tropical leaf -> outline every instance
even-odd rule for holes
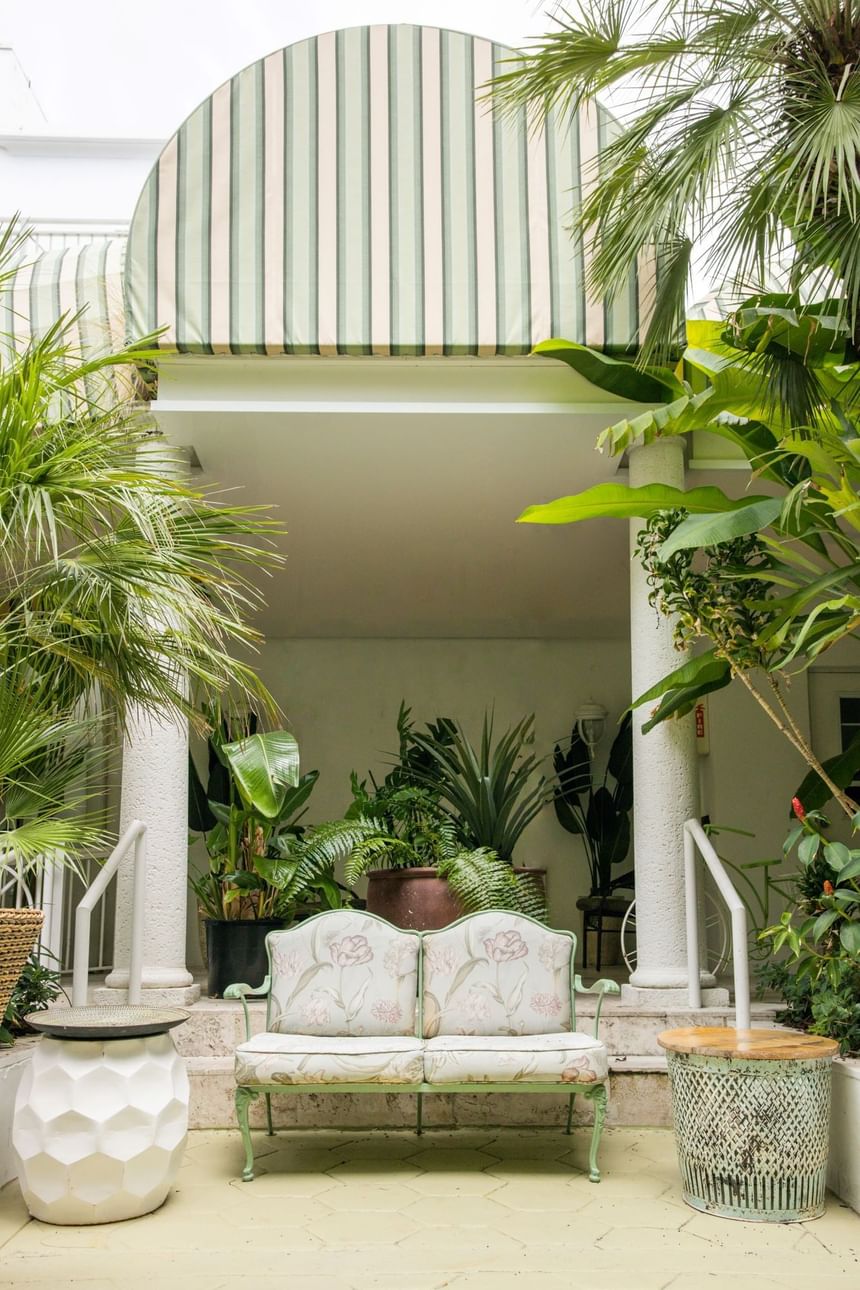
[[[255,734],[247,738],[223,745],[223,751],[244,801],[252,809],[269,819],[276,819],[283,806],[288,787],[297,788],[299,776],[299,753],[297,741],[288,731],[279,730]]]
[[[823,768],[831,780],[841,790],[848,789],[860,771],[860,734],[852,741],[847,749],[821,763]],[[810,771],[796,790],[794,795],[802,804],[806,812],[821,810],[833,796],[832,790],[814,769]]]
[[[642,370],[631,363],[610,356],[581,344],[562,339],[550,339],[537,345],[532,352],[537,356],[558,359],[576,371],[593,385],[609,393],[638,403],[663,403],[683,393],[683,385],[669,369],[653,369]]]
[[[771,500],[759,497],[739,501],[728,498],[719,488],[708,486],[684,490],[661,484],[653,484],[635,488],[613,483],[604,483],[592,487],[579,494],[561,498],[551,502],[528,507],[518,518],[518,523],[565,524],[603,517],[647,519],[661,511],[682,508],[693,514],[705,514],[739,509],[754,501]]]
[[[666,692],[660,704],[649,720],[642,724],[642,733],[647,733],[663,721],[671,717],[679,718],[691,712],[699,700],[705,695],[726,687],[731,683],[731,670],[727,667],[725,671],[714,675],[708,680],[700,679],[697,684],[675,688]]]
[[[676,668],[634,700],[631,707],[635,709],[664,695],[669,691],[679,689],[692,690],[699,686],[721,681],[730,677],[730,665],[726,660],[716,658],[713,648],[698,655]]]
[[[660,438],[678,436],[709,428],[714,424],[716,414],[720,409],[715,404],[713,388],[709,387],[697,393],[684,393],[670,402],[661,405],[632,419],[624,419],[607,428],[598,437],[596,446],[614,456],[620,455],[635,445],[647,446]]]
[[[783,506],[783,498],[768,498],[738,508],[728,512],[690,516],[681,522],[659,549],[659,559],[665,562],[679,550],[712,546],[757,532],[772,525],[780,516]]]

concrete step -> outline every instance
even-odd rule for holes
[[[607,1120],[609,1124],[663,1127],[672,1122],[665,1058],[655,1039],[661,1030],[689,1026],[731,1026],[734,1021],[732,1010],[726,1007],[664,1011],[624,1007],[614,999],[604,1004],[599,1033],[610,1051],[610,1100]],[[192,1128],[222,1128],[235,1126],[233,1052],[245,1036],[242,1006],[232,1001],[205,998],[191,1008],[188,1022],[173,1031],[178,1050],[186,1057],[192,1089],[190,1118]],[[415,1095],[381,1092],[368,1094],[307,1093],[275,1096],[272,1103],[276,1127],[407,1128],[415,1123]],[[478,1094],[424,1095],[424,1122],[429,1126],[550,1126],[564,1123],[567,1103],[566,1094]],[[753,1026],[773,1026],[777,1002],[753,1004]],[[593,1034],[594,1000],[587,997],[578,1008],[578,1028]],[[249,1004],[252,1034],[265,1028],[265,1003]],[[576,1122],[588,1122],[591,1106],[581,1098],[577,1100]],[[262,1128],[265,1122],[261,1098],[252,1107],[252,1123]]]

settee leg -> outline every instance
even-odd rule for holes
[[[271,1094],[267,1093],[264,1094],[266,1107],[267,1129],[267,1136],[273,1136],[274,1133],[272,1117]]]
[[[575,1098],[575,1093],[571,1093],[569,1097],[566,1128],[566,1134],[570,1135],[572,1132]]]
[[[597,1161],[599,1146],[605,1120],[607,1100],[607,1092],[606,1085],[602,1083],[584,1090],[585,1096],[594,1103],[594,1122],[589,1155],[589,1180],[594,1183],[599,1183],[601,1176]]]
[[[418,1092],[417,1097],[416,1126],[416,1132],[417,1136],[421,1136],[423,1132],[422,1111],[423,1113],[423,1095]]]
[[[245,1166],[242,1173],[242,1180],[248,1182],[254,1179],[254,1156],[249,1121],[249,1112],[250,1104],[259,1096],[258,1091],[240,1086],[236,1088],[235,1099],[236,1113],[245,1151]]]

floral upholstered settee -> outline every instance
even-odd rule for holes
[[[229,987],[224,996],[241,999],[245,1010],[246,1038],[235,1055],[237,1114],[246,1149],[245,1181],[253,1178],[253,1150],[249,1127],[249,1102],[264,1093],[270,1134],[272,1092],[399,1091],[418,1094],[417,1130],[420,1134],[422,1094],[491,1091],[546,1092],[563,1090],[569,1094],[568,1133],[577,1091],[595,1103],[589,1170],[591,1181],[598,1181],[597,1152],[605,1115],[608,1074],[607,1049],[596,1037],[602,995],[619,990],[612,981],[600,981],[588,991],[599,994],[594,1036],[575,1030],[575,992],[585,989],[574,972],[575,937],[571,932],[551,930],[524,915],[501,911],[471,914],[438,931],[406,932],[365,911],[343,910],[319,914],[289,930],[270,933],[267,939],[270,973],[257,990],[241,983]],[[268,998],[266,1030],[252,1037],[247,1002],[250,995]]]

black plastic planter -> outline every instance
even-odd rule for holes
[[[254,920],[206,920],[206,930],[208,961],[208,995],[220,998],[231,983],[244,983],[256,988],[263,983],[268,968],[264,939],[269,932],[286,926],[286,921],[276,919]]]

